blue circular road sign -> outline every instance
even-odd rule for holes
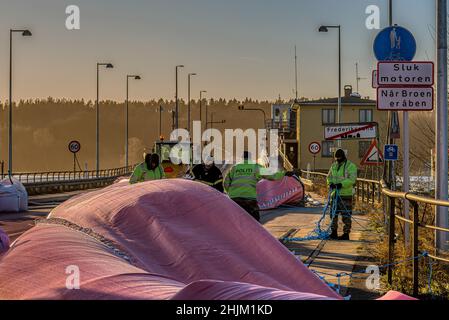
[[[396,25],[394,26],[385,28],[378,34],[374,42],[374,52],[378,61],[412,61],[415,55],[417,47],[415,38],[410,31],[402,27]]]

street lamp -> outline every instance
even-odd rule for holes
[[[202,122],[202,98],[203,100],[202,95],[203,93],[207,93],[207,91],[203,90],[201,91],[200,92],[200,102],[199,100],[200,106],[200,122]],[[206,119],[206,128],[207,126],[207,117]],[[202,124],[201,125],[202,127]]]
[[[342,83],[341,76],[341,27],[340,25],[328,26],[324,25],[320,27],[318,31],[321,32],[328,32],[330,28],[338,29],[338,59],[339,71],[338,80],[338,104],[337,119],[337,123],[341,123],[342,116],[341,95],[341,81]]]
[[[176,90],[175,97],[176,103],[175,101],[176,107],[176,120],[175,125],[176,129],[179,129],[179,109],[178,92],[178,69],[180,68],[184,68],[184,65],[177,65],[175,69],[176,69],[176,77],[175,75],[176,81]]]
[[[189,133],[190,131],[191,125],[190,127],[191,121],[191,77],[198,75],[195,73],[189,73],[188,76],[188,128],[187,126]]]
[[[266,114],[264,110],[259,108],[246,108],[246,107],[242,105],[237,108],[241,111],[256,111],[261,112],[263,113],[264,121],[264,128],[266,128],[267,118],[266,119]]]
[[[99,159],[99,150],[100,146],[99,139],[99,68],[100,66],[104,66],[106,68],[111,69],[115,67],[110,63],[97,63],[97,86],[96,107],[96,167],[97,177],[98,175],[100,166]]]
[[[125,137],[126,141],[125,146],[125,167],[127,168],[129,164],[128,162],[129,156],[129,128],[129,79],[132,78],[135,80],[141,80],[141,77],[138,75],[127,75],[126,84],[126,116],[125,120],[126,122]]]
[[[208,125],[206,124],[211,124],[211,129],[213,129],[213,124],[225,124],[226,122],[226,120],[217,121],[213,121],[214,112],[212,112],[211,115],[211,121],[205,124]]]
[[[22,36],[26,37],[28,36],[32,36],[32,33],[28,30],[20,30],[10,29],[10,58],[9,81],[9,145],[8,168],[8,172],[10,179],[12,175],[12,163],[13,147],[12,140],[13,136],[12,123],[12,114],[13,110],[12,93],[12,71],[13,63],[12,56],[13,52],[12,47],[12,43],[13,33],[22,33]]]

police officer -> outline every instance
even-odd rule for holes
[[[208,157],[203,164],[198,164],[191,170],[195,180],[208,185],[212,187],[221,192],[224,192],[223,185],[223,177],[222,173],[219,168],[215,165],[213,157]]]
[[[332,192],[331,199],[331,209],[336,200],[336,213],[331,222],[331,233],[330,238],[334,240],[349,240],[352,224],[352,212],[353,192],[353,188],[356,183],[357,177],[357,166],[347,159],[345,152],[341,149],[338,149],[335,153],[335,160],[330,169],[327,179],[327,183]],[[339,237],[338,234],[338,216],[341,215],[344,225],[343,235]]]
[[[244,160],[243,162],[232,167],[226,177],[223,185],[225,190],[229,197],[258,221],[260,221],[259,206],[258,208],[256,186],[259,181],[263,179],[275,180],[280,179],[284,176],[284,172],[279,172],[271,176],[262,176],[260,172],[263,167],[257,163],[249,161],[251,156],[249,152],[245,151],[243,156]]]
[[[160,164],[159,155],[155,154],[148,154],[145,156],[145,160],[142,164],[137,165],[130,179],[130,184],[133,184],[146,181],[157,180],[164,179],[165,177],[164,170]]]

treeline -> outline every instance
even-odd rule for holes
[[[92,170],[95,166],[95,134],[96,114],[95,101],[56,99],[50,97],[46,99],[20,100],[13,105],[13,168],[15,172],[38,171],[73,170],[73,155],[67,150],[68,143],[73,140],[80,140],[82,147],[78,155],[81,166]],[[160,126],[159,108],[162,107],[162,133],[167,139],[172,129],[172,114],[169,112],[175,109],[175,101],[159,99],[150,101],[129,101],[129,154],[131,164],[141,161],[144,150],[150,150],[159,136]],[[102,168],[110,168],[125,165],[125,102],[107,101],[100,101],[100,164]],[[210,98],[202,101],[202,119],[205,120],[206,104],[208,111],[208,121],[216,121],[227,120],[225,125],[214,125],[216,129],[235,128],[263,128],[263,113],[238,111],[238,106],[243,105],[264,110],[270,116],[272,102],[253,100],[249,98],[242,101]],[[7,167],[8,151],[8,101],[0,102],[0,161],[4,161]],[[181,99],[179,103],[179,127],[187,128],[187,102]],[[191,100],[191,120],[199,120],[199,100]]]

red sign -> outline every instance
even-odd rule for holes
[[[75,154],[79,152],[81,148],[81,144],[77,141],[71,141],[68,146],[68,148],[70,152]]]
[[[376,140],[373,140],[373,141],[370,147],[361,162],[361,165],[382,165],[384,162],[384,158],[382,153],[380,149],[378,148]]]
[[[309,151],[314,155],[319,154],[321,151],[321,147],[320,143],[316,142],[312,142],[309,146]]]

